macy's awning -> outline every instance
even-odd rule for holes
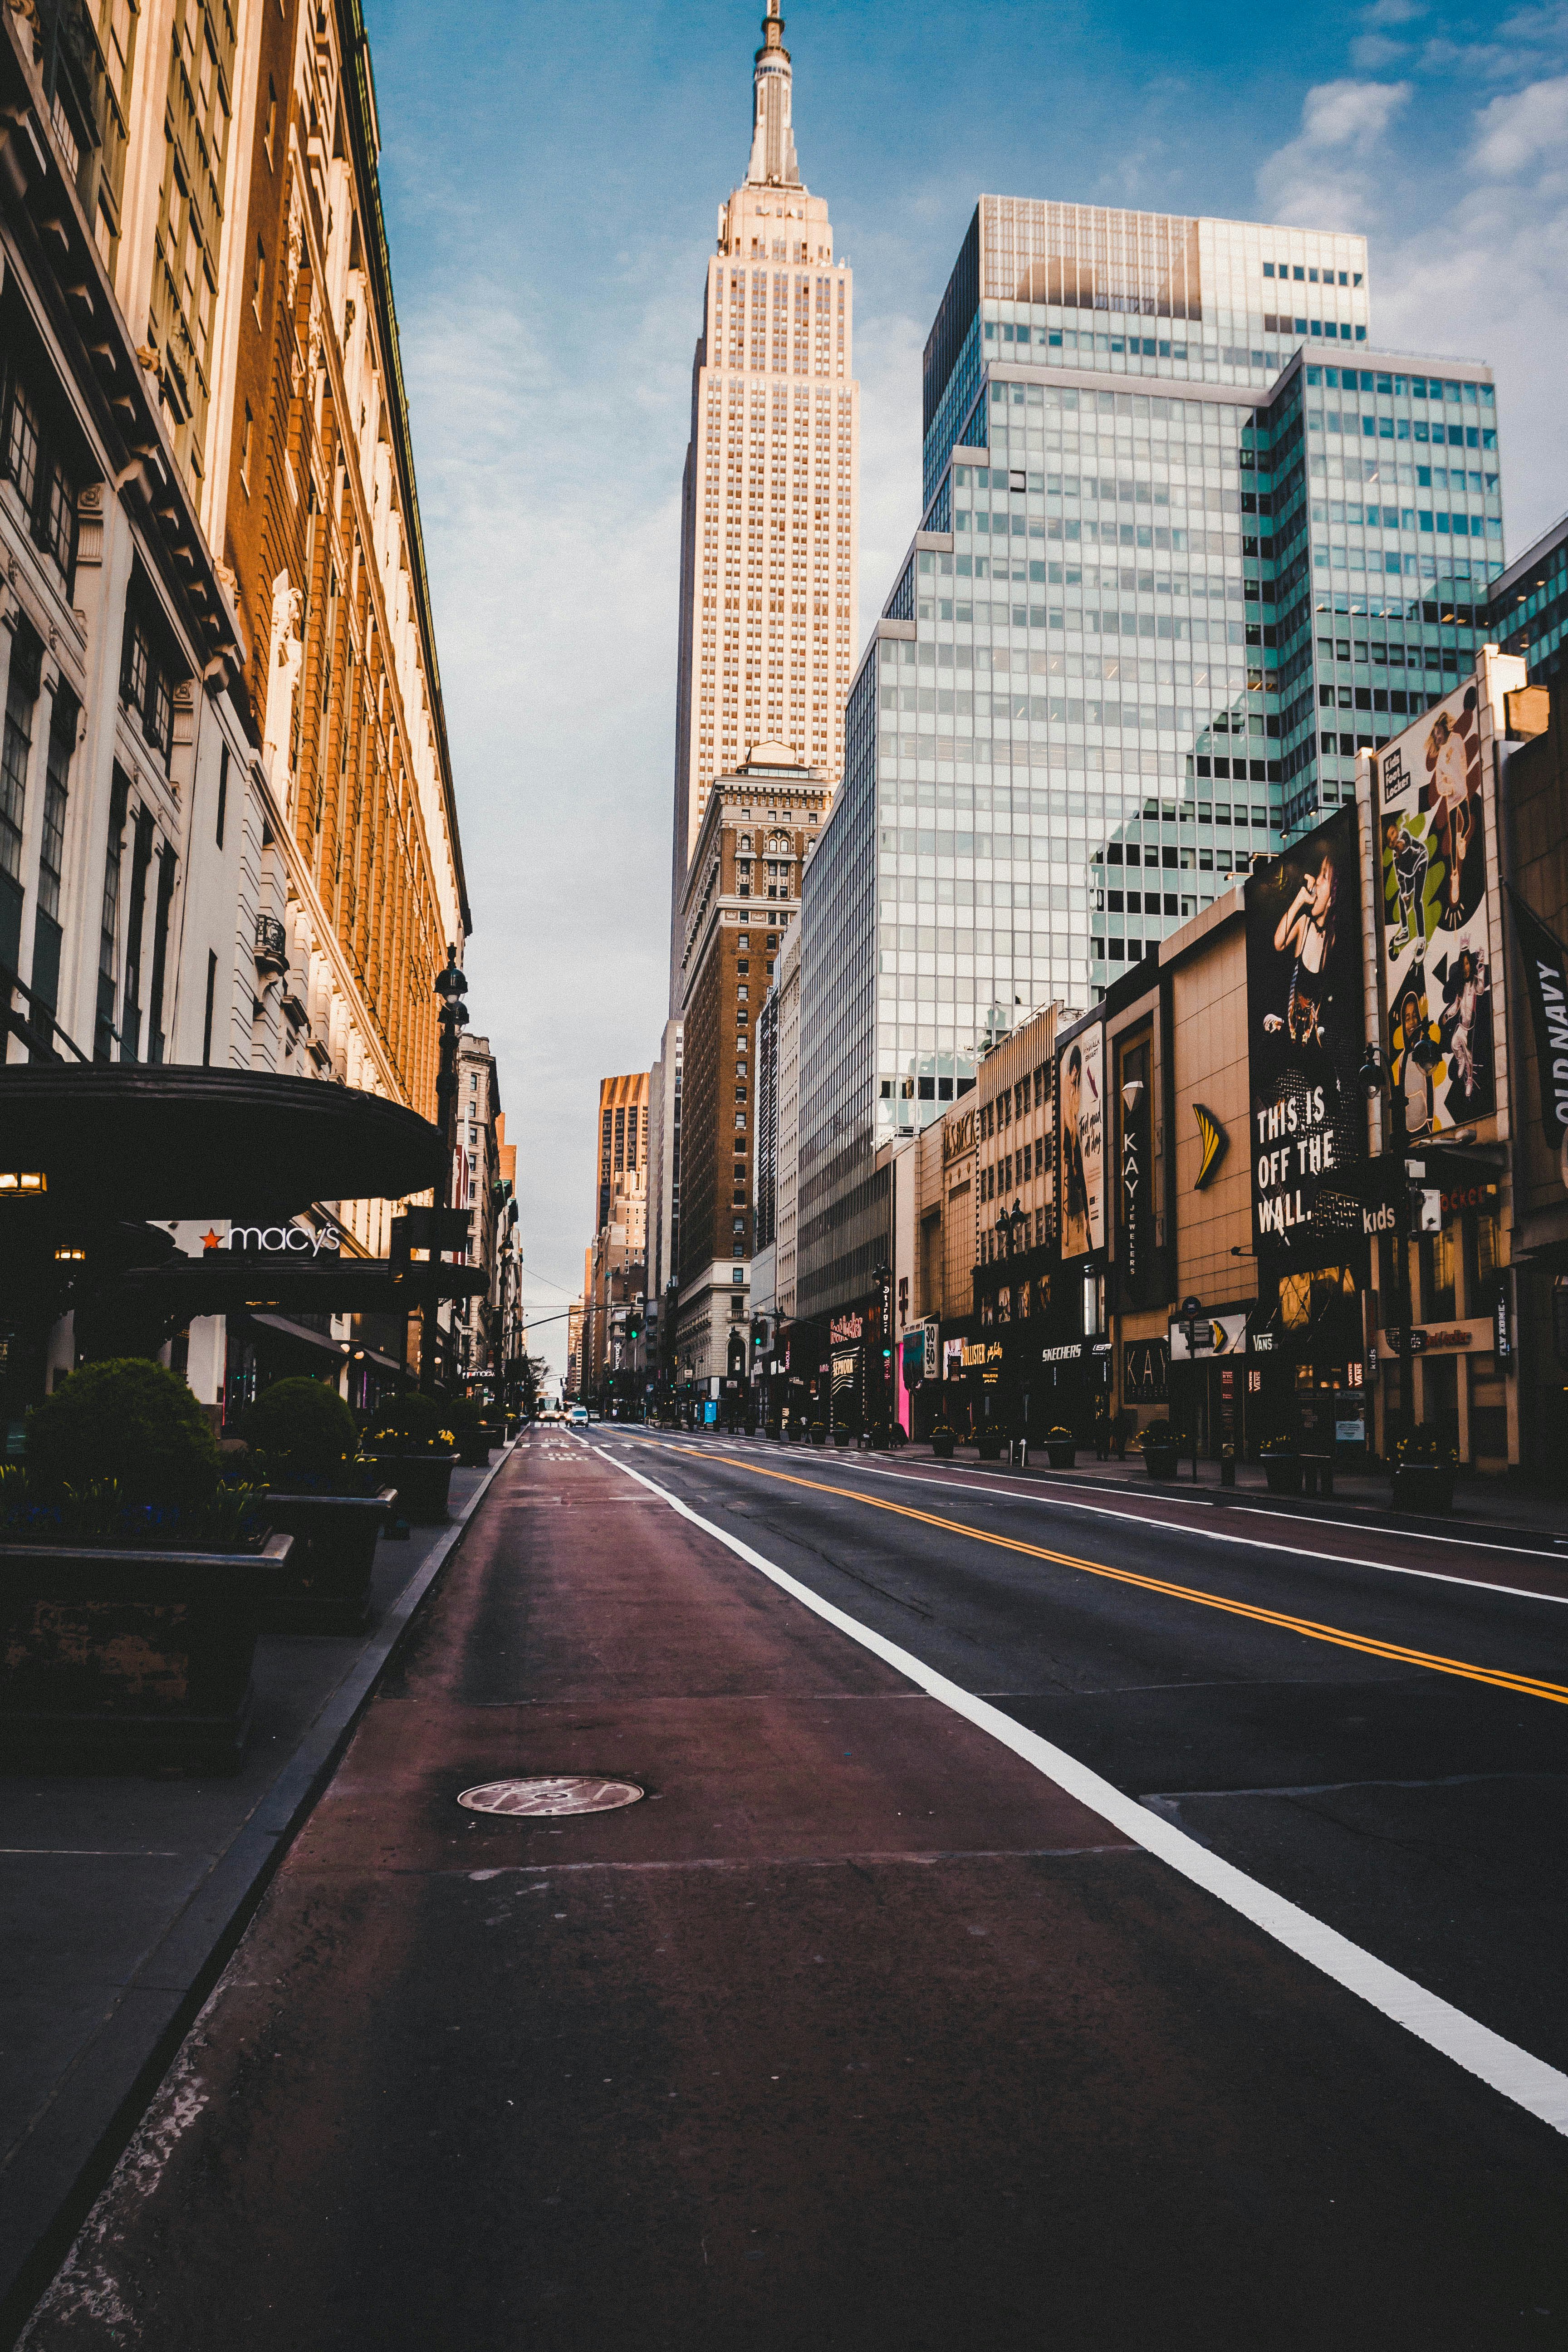
[[[407,1197],[442,1184],[446,1155],[439,1129],[402,1105],[331,1082],[239,1070],[174,1066],[16,1064],[0,1066],[0,1176],[42,1177],[45,1220],[53,1229],[74,1220],[282,1220],[317,1202]]]
[[[177,1314],[180,1323],[195,1317],[249,1313],[346,1315],[413,1313],[434,1297],[451,1299],[483,1296],[489,1280],[483,1269],[447,1263],[397,1265],[380,1259],[324,1255],[312,1262],[213,1250],[200,1258],[174,1257],[156,1265],[132,1268],[119,1278],[123,1297]]]

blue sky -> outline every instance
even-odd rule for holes
[[[651,1061],[663,1023],[668,925],[679,488],[704,262],[720,204],[745,167],[760,0],[615,6],[366,0],[384,148],[381,163],[475,934],[468,962],[475,1026],[491,1036],[518,1154],[529,1297],[544,1315],[578,1287],[593,1209],[596,1079]],[[1180,7],[785,0],[802,177],[830,203],[838,252],[853,262],[862,402],[862,622],[874,616],[918,517],[921,347],[980,190],[1363,230],[1370,239],[1374,339],[1382,347],[1485,357],[1498,369],[1509,551],[1517,552],[1568,503],[1568,2],[1486,16],[1402,0],[1366,5]],[[565,1326],[539,1324],[538,1345],[560,1363]]]

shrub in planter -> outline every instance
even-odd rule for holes
[[[384,1399],[364,1429],[360,1449],[366,1454],[386,1452],[414,1454],[423,1451],[451,1452],[455,1447],[456,1434],[450,1404],[411,1389],[402,1396]]]
[[[244,1422],[252,1447],[250,1467],[267,1480],[266,1518],[270,1528],[296,1538],[287,1566],[262,1599],[262,1623],[274,1631],[349,1630],[363,1622],[367,1608],[376,1541],[398,1500],[394,1486],[375,1487],[374,1470],[352,1459],[356,1435],[354,1417],[344,1402],[321,1381],[298,1376],[276,1382],[260,1395]]]
[[[1432,1423],[1417,1424],[1408,1435],[1397,1441],[1394,1450],[1393,1500],[1395,1507],[1440,1512],[1451,1510],[1458,1453]]]
[[[264,1490],[256,1485],[220,1486],[212,1495],[182,1504],[144,1503],[130,1499],[115,1480],[93,1480],[61,1489],[47,1487],[28,1464],[0,1464],[0,1544],[52,1545],[79,1548],[107,1547],[143,1550],[177,1549],[226,1554],[257,1551],[270,1517]]]
[[[452,1431],[463,1467],[488,1467],[491,1436],[486,1426],[482,1408],[468,1397],[458,1397],[443,1402],[439,1409]]]
[[[810,1441],[813,1445],[821,1446],[826,1442],[827,1433],[826,1424],[819,1420],[812,1422],[809,1430]]]
[[[260,1609],[272,1584],[288,1571],[294,1538],[280,1532],[264,1538],[254,1523],[260,1498],[255,1489],[224,1489],[178,1506],[130,1501],[115,1480],[40,1493],[37,1472],[12,1465],[0,1473],[0,1753],[20,1759],[111,1768],[193,1764],[232,1772],[239,1764],[253,1703],[251,1667]]]
[[[1071,1429],[1058,1424],[1047,1431],[1046,1443],[1048,1461],[1053,1469],[1066,1469],[1074,1467],[1076,1463],[1076,1439]]]
[[[450,1474],[457,1462],[456,1441],[447,1406],[416,1391],[384,1402],[362,1438],[362,1456],[384,1468],[395,1481],[405,1517],[418,1524],[438,1524],[447,1518]]]
[[[937,1458],[952,1459],[956,1433],[945,1423],[939,1423],[932,1429],[931,1439],[933,1454]]]
[[[1143,1433],[1143,1454],[1148,1475],[1152,1479],[1173,1479],[1176,1475],[1181,1454],[1189,1444],[1184,1433],[1168,1424],[1155,1423]]]
[[[1001,1423],[984,1423],[980,1427],[975,1439],[979,1459],[998,1461],[1006,1439]]]
[[[170,1507],[209,1501],[218,1484],[217,1445],[205,1413],[184,1381],[151,1359],[126,1358],[89,1364],[75,1371],[28,1417],[26,1463],[38,1496],[112,1482],[122,1503]]]
[[[889,1444],[895,1448],[902,1447],[908,1444],[909,1440],[908,1433],[900,1423],[895,1421],[889,1432]]]
[[[344,1469],[356,1446],[356,1423],[348,1404],[324,1382],[303,1376],[281,1380],[262,1392],[245,1416],[243,1429],[257,1465],[264,1467],[269,1483],[279,1486],[342,1484]]]

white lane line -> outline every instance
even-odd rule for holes
[[[1326,1518],[1315,1513],[1306,1524],[1361,1533],[1380,1532],[1402,1541],[1430,1543],[1552,1563],[1552,1553],[1542,1549],[1494,1542],[1486,1538],[1443,1534],[1417,1528],[1370,1528],[1364,1523]],[[854,1457],[853,1465],[870,1474],[898,1477],[941,1487],[949,1487],[960,1480],[973,1484],[976,1491],[1005,1493],[1022,1500],[1070,1499],[1064,1481],[1054,1478],[1047,1486],[1021,1490],[998,1487],[992,1475],[956,1461],[942,1473],[901,1474]],[[1239,1502],[1215,1504],[1209,1494],[1188,1493],[1163,1487],[1156,1494],[1151,1492],[1146,1499],[1168,1507],[1234,1509],[1241,1513],[1278,1519],[1282,1514]],[[731,1444],[748,1444],[750,1451],[769,1453],[773,1449],[756,1441],[731,1440]],[[1081,1480],[1070,1490],[1077,1495],[1092,1490]],[[1568,1547],[1568,1538],[1557,1537],[1551,1539],[1558,1547]],[[1110,1505],[1084,1505],[1078,1507],[1110,1509]],[[1129,1495],[1128,1507],[1135,1513],[1136,1506]]]
[[[1309,1524],[1320,1527],[1334,1527],[1355,1532],[1383,1532],[1402,1540],[1432,1543],[1506,1556],[1539,1559],[1544,1563],[1561,1566],[1549,1551],[1535,1548],[1501,1544],[1480,1538],[1443,1534],[1415,1528],[1370,1530],[1364,1523],[1341,1521],[1314,1515]],[[1279,1517],[1280,1514],[1268,1511],[1263,1507],[1235,1504],[1227,1507],[1252,1516]],[[1561,1544],[1564,1538],[1552,1538],[1553,1544]]]
[[[1207,1526],[1182,1526],[1173,1530],[1225,1544],[1270,1551],[1335,1565],[1357,1566],[1382,1572],[1568,1607],[1568,1593],[1552,1593],[1444,1571],[1398,1565],[1360,1556],[1313,1550],[1298,1544],[1280,1544],[1250,1535],[1235,1534]],[[974,1489],[960,1490],[984,1498],[1068,1508],[1150,1529],[1172,1525],[1129,1509],[1076,1500],[1055,1490],[1020,1490],[988,1485],[980,1496]],[[948,1481],[920,1474],[900,1473],[869,1465],[857,1465],[865,1474],[952,1493]]]
[[[1062,1749],[1016,1722],[815,1592],[735,1537],[698,1514],[675,1495],[599,1446],[601,1459],[661,1498],[674,1512],[935,1699],[1015,1753],[1142,1848],[1355,1996],[1560,2134],[1568,2137],[1568,2076],[1486,2027],[1193,1840]]]

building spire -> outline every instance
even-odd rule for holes
[[[799,186],[800,181],[791,122],[792,71],[790,56],[783,42],[784,20],[779,12],[780,0],[766,0],[764,17],[762,21],[763,45],[755,53],[753,136],[746,184]]]

